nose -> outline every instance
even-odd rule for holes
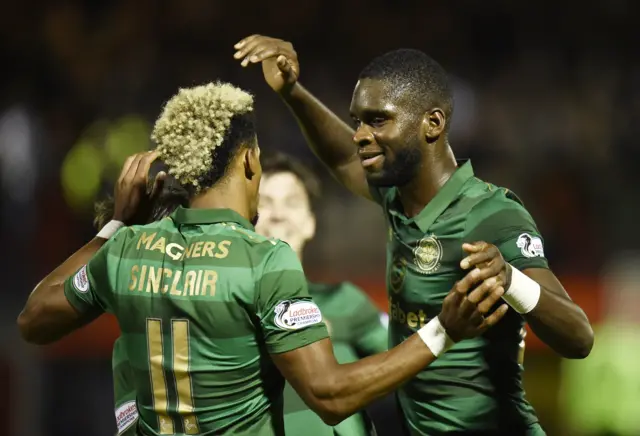
[[[359,147],[363,147],[370,144],[374,143],[374,138],[372,133],[368,127],[364,125],[360,125],[357,129],[353,136],[353,140]]]

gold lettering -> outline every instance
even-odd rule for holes
[[[229,246],[231,245],[231,241],[227,240],[225,240],[218,243],[218,248],[219,252],[215,254],[215,257],[220,259],[225,258],[228,256],[229,252]]]
[[[184,257],[182,257],[187,259],[191,257],[191,253],[195,244],[193,243],[185,250],[184,255]]]
[[[216,270],[204,270],[204,281],[200,295],[206,295],[208,286],[210,290],[210,296],[215,296],[216,288],[216,284],[218,277]]]
[[[420,325],[418,326],[422,327],[426,325],[426,315],[423,310],[420,310],[419,313],[419,319]]]
[[[165,276],[169,279],[172,277],[172,270],[165,268],[164,271],[163,270]],[[168,284],[165,284],[162,289],[162,293],[165,294],[167,293],[169,288]],[[164,284],[164,279],[163,282]]]
[[[146,292],[148,293],[152,290],[153,293],[158,293],[160,286],[162,276],[163,272],[163,268],[159,268],[149,267],[149,274],[147,282]]]
[[[410,311],[407,315],[407,324],[412,328],[416,328],[418,324],[418,317],[415,313],[411,312]]]
[[[214,250],[216,244],[214,242],[208,241],[204,244],[204,246],[202,252],[202,256],[205,257],[205,256],[212,257],[214,256],[213,252],[213,248]]]
[[[203,272],[202,270],[198,270],[197,275],[197,277],[195,287],[195,294],[196,296],[199,295]]]
[[[135,291],[138,279],[137,274],[138,273],[140,269],[139,265],[134,265],[131,270],[131,281],[129,286],[129,290],[131,291]]]
[[[149,251],[151,244],[153,240],[157,234],[157,232],[151,234],[147,236],[147,234],[143,232],[138,241],[137,245],[137,249],[140,250],[142,244],[145,244],[145,249]]]
[[[166,252],[165,251],[166,239],[163,237],[161,237],[155,242],[151,249],[153,251],[158,251],[162,253]]]
[[[179,244],[173,243],[169,243],[166,247],[166,254],[174,260],[179,260],[182,255],[184,251],[184,247],[180,246]],[[174,247],[177,251],[173,251]]]
[[[143,291],[144,284],[146,276],[147,269],[147,265],[143,265],[141,271],[140,280],[139,278],[138,285],[138,291]]]
[[[191,258],[196,258],[201,256],[201,252],[202,246],[204,243],[203,241],[199,241],[194,244],[193,252],[192,253]]]
[[[195,291],[197,296],[197,290],[195,290],[196,272],[194,271],[188,271],[185,276],[185,281],[183,294],[186,296],[188,291],[188,295],[191,295],[190,296],[194,295],[194,291]]]
[[[173,295],[180,296],[182,291],[177,288],[177,287],[179,283],[182,272],[179,270],[177,270],[174,275],[173,282],[171,287],[170,294]]]
[[[151,375],[151,388],[153,397],[153,409],[158,416],[159,421],[161,425],[160,434],[174,434],[175,430],[173,420],[168,414],[169,409],[167,384],[165,379],[164,370],[164,348],[162,330],[162,320],[147,318],[147,347],[149,355],[149,367]]]

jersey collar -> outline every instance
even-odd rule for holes
[[[254,227],[248,220],[236,212],[230,209],[193,209],[180,206],[171,214],[171,217],[176,224],[211,224],[225,222],[233,222],[253,231]]]
[[[418,215],[410,219],[397,211],[391,210],[389,211],[397,215],[407,222],[415,222],[418,227],[421,231],[426,233],[435,221],[447,208],[459,194],[463,186],[470,178],[474,177],[473,169],[470,160],[465,161],[458,161],[459,167],[439,191],[436,195],[422,210]],[[397,196],[397,189],[395,193]]]

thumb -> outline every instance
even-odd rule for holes
[[[150,193],[150,197],[153,198],[157,197],[161,193],[164,186],[165,181],[167,177],[167,173],[163,171],[160,171],[156,176],[154,182],[154,184]]]
[[[286,81],[295,80],[295,72],[291,64],[285,56],[281,55],[277,59],[277,65],[283,77]]]

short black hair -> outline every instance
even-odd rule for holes
[[[378,79],[390,83],[399,89],[407,90],[416,109],[424,111],[430,107],[437,106],[442,108],[448,121],[453,113],[453,91],[446,71],[439,63],[425,53],[419,50],[403,48],[388,52],[374,59],[361,71],[359,79]]]
[[[319,179],[315,173],[306,165],[296,158],[281,152],[272,152],[264,155],[261,162],[263,174],[290,173],[297,177],[302,183],[309,197],[312,208],[321,196],[321,184]]]

